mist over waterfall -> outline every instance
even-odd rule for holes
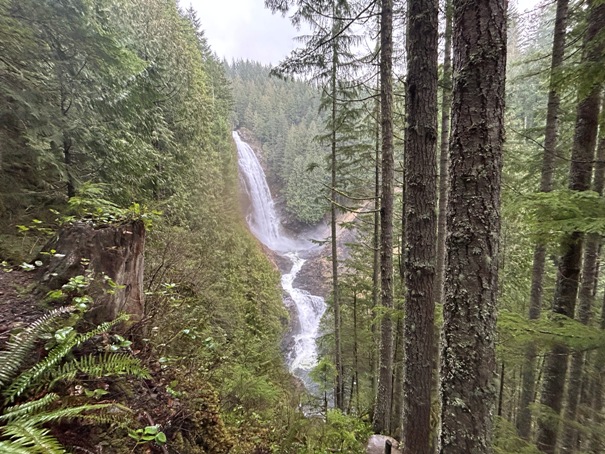
[[[240,138],[238,133],[234,131],[233,135],[238,151],[238,163],[242,179],[251,204],[251,210],[246,220],[252,232],[260,241],[277,254],[288,259],[293,264],[289,271],[283,274],[281,279],[282,287],[294,303],[298,320],[298,328],[292,328],[293,343],[285,358],[291,373],[302,380],[308,389],[312,390],[316,387],[309,377],[309,373],[317,363],[317,349],[315,341],[319,332],[319,324],[326,307],[324,299],[294,286],[294,280],[304,265],[306,260],[300,256],[315,248],[314,244],[306,240],[292,237],[283,232],[266,179],[265,174],[252,148]]]

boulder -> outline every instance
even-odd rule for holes
[[[387,440],[388,440],[392,443],[392,447],[391,454],[401,454],[401,451],[398,449],[399,445],[398,441],[391,437],[383,435],[378,435],[374,434],[369,438],[366,450],[366,454],[384,454]]]

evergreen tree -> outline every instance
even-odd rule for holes
[[[578,91],[578,100],[575,132],[569,174],[569,189],[573,191],[586,191],[590,189],[597,133],[601,91],[601,82],[589,80],[587,89],[581,86]],[[553,312],[573,319],[575,313],[583,244],[583,234],[576,231],[564,238],[562,245],[562,253],[558,267],[557,286],[553,303]],[[563,394],[567,372],[568,347],[559,343],[553,347],[545,359],[543,388],[541,394],[540,403],[558,416],[562,410]],[[603,42],[597,37],[605,25],[605,5],[597,4],[591,2],[589,6],[588,19],[584,40],[582,61],[590,65],[599,65],[603,58]],[[552,418],[545,417],[538,420],[537,445],[543,452],[555,453],[559,429],[557,424],[552,424]]]
[[[549,92],[546,119],[544,148],[540,186],[540,192],[550,192],[553,188],[560,102],[560,98],[557,86],[557,73],[562,68],[565,48],[568,5],[568,0],[558,0],[557,4],[552,51],[550,75],[550,88]],[[535,385],[536,349],[534,345],[530,344],[527,349],[523,373],[523,384],[520,407],[520,415],[517,421],[517,429],[520,436],[525,439],[529,439],[531,424],[531,415],[529,406],[533,399]],[[532,272],[532,283],[529,308],[529,320],[537,320],[541,313],[544,274],[546,255],[546,245],[542,242],[535,245]]]
[[[495,373],[495,331],[500,218],[500,189],[504,124],[504,84],[506,60],[506,1],[484,0],[473,4],[463,1],[454,0],[453,65],[454,77],[450,153],[450,186],[448,196],[447,249],[441,379],[442,400],[440,453],[487,453],[492,451],[492,412],[495,396],[493,381]]]
[[[378,433],[391,433],[390,425],[392,394],[393,356],[393,342],[391,312],[393,308],[393,221],[394,167],[393,122],[392,54],[393,46],[393,0],[382,0],[381,7],[380,40],[381,45],[380,50],[381,136],[382,140],[381,151],[381,192],[380,215],[380,265],[381,287],[381,306],[385,309],[381,322],[377,390],[377,394],[373,422],[374,431]]]
[[[407,84],[406,113],[407,119],[404,173],[404,220],[405,318],[404,344],[405,376],[403,393],[406,397],[404,405],[404,452],[409,453],[431,453],[431,396],[433,365],[435,268],[436,264],[436,169],[437,113],[438,1],[410,0],[408,4],[407,61]]]

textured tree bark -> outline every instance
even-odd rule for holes
[[[563,63],[566,37],[566,30],[568,11],[568,0],[558,0],[556,12],[550,75],[550,86],[548,98],[545,133],[545,138],[540,187],[540,192],[550,192],[553,188],[553,179],[558,131],[558,123],[560,100],[556,87],[556,76]],[[533,402],[535,384],[536,348],[532,342],[526,349],[523,369],[521,398],[519,415],[516,426],[520,437],[529,440],[531,429],[531,413],[528,406]],[[540,316],[541,310],[546,253],[546,246],[542,243],[537,243],[534,250],[529,310],[529,320],[537,320]]]
[[[110,225],[95,227],[91,224],[82,222],[63,227],[53,239],[44,247],[43,251],[55,250],[56,254],[42,255],[38,258],[45,263],[40,270],[40,292],[61,288],[70,278],[81,275],[90,270],[95,280],[89,291],[95,302],[88,318],[96,324],[112,320],[122,311],[132,315],[131,320],[136,321],[144,316],[144,302],[143,279],[145,231],[142,221],[135,221],[120,225]],[[103,275],[108,276],[119,286],[113,294],[107,293],[103,283]]]
[[[379,124],[380,118],[380,102],[377,98],[375,107],[376,111],[375,152],[375,188],[373,238],[373,264],[372,287],[372,307],[374,314],[380,303],[380,235],[380,222],[381,166],[380,153],[381,149],[380,136],[381,125]],[[379,340],[377,334],[378,330],[375,323],[372,323],[373,346],[371,362],[372,366],[372,395],[375,396],[377,392],[377,387],[379,364]],[[380,89],[380,82],[378,79],[377,86],[377,94]]]
[[[406,113],[407,122],[404,158],[404,214],[404,247],[405,293],[404,346],[405,367],[403,393],[404,397],[403,440],[404,454],[428,454],[432,452],[430,415],[431,411],[431,388],[433,372],[436,247],[436,201],[437,92],[438,78],[438,0],[408,0],[407,54]]]
[[[379,372],[373,428],[376,433],[388,433],[390,429],[393,363],[392,353],[393,349],[391,311],[393,307],[393,193],[394,168],[392,103],[393,98],[392,81],[392,32],[393,10],[392,0],[382,0],[380,36],[381,44],[380,72],[381,84],[382,177],[381,205],[380,214],[381,236],[380,258],[381,282],[381,303],[385,310],[381,324],[381,339],[379,357]]]
[[[396,323],[395,328],[393,364],[394,374],[393,385],[392,410],[390,428],[390,434],[398,440],[402,439],[404,404],[404,369],[405,365],[404,346],[404,322],[403,317],[399,316]],[[396,310],[403,313],[404,305],[401,301],[396,304]]]
[[[337,154],[336,131],[337,97],[336,89],[338,60],[337,53],[338,52],[336,39],[337,29],[335,19],[332,31],[332,61],[330,87],[332,100],[331,111],[331,199],[331,242],[332,264],[332,295],[334,316],[335,358],[336,377],[334,393],[336,408],[344,410],[342,354],[341,347],[341,327],[340,304],[338,273],[337,223],[336,202],[338,194],[336,189],[337,179]],[[335,17],[335,4],[333,1],[333,14]]]
[[[500,194],[504,132],[504,98],[506,58],[506,0],[482,0],[474,2],[454,0],[453,83],[452,126],[450,145],[450,185],[448,193],[447,246],[441,380],[442,409],[441,418],[440,452],[445,454],[492,453],[492,419],[496,395],[495,382],[496,367],[495,352],[496,309],[500,223]]]
[[[601,88],[596,84],[583,98],[579,89],[576,121],[569,176],[569,189],[576,191],[585,191],[590,189],[596,140],[597,136]],[[553,312],[573,318],[575,310],[578,289],[583,240],[581,232],[574,232],[565,240],[562,246],[564,253],[559,266],[557,286],[553,306]],[[544,383],[540,404],[547,406],[558,415],[561,411],[567,367],[568,350],[563,344],[554,347],[546,359]],[[595,38],[605,25],[605,4],[600,5],[590,2],[588,24],[584,39],[584,49],[582,59],[584,63],[593,63],[602,58],[603,50],[602,45],[595,45]],[[556,446],[559,429],[557,424],[541,419],[538,423],[537,446],[546,453],[554,453]]]
[[[447,190],[448,172],[449,130],[451,103],[451,76],[451,46],[452,24],[452,9],[451,0],[446,0],[445,13],[444,54],[441,103],[442,107],[441,124],[440,151],[439,182],[438,221],[437,250],[437,262],[435,282],[435,301],[440,305],[443,301],[443,279],[445,268],[446,215],[447,213]]]

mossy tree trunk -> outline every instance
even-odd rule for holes
[[[492,417],[496,393],[495,386],[496,362],[495,358],[496,304],[498,280],[500,221],[500,195],[504,133],[504,96],[506,61],[506,0],[482,0],[475,2],[454,0],[453,67],[454,74],[450,152],[450,182],[448,198],[444,318],[441,377],[441,394],[442,398],[440,452],[444,454],[492,453]]]

